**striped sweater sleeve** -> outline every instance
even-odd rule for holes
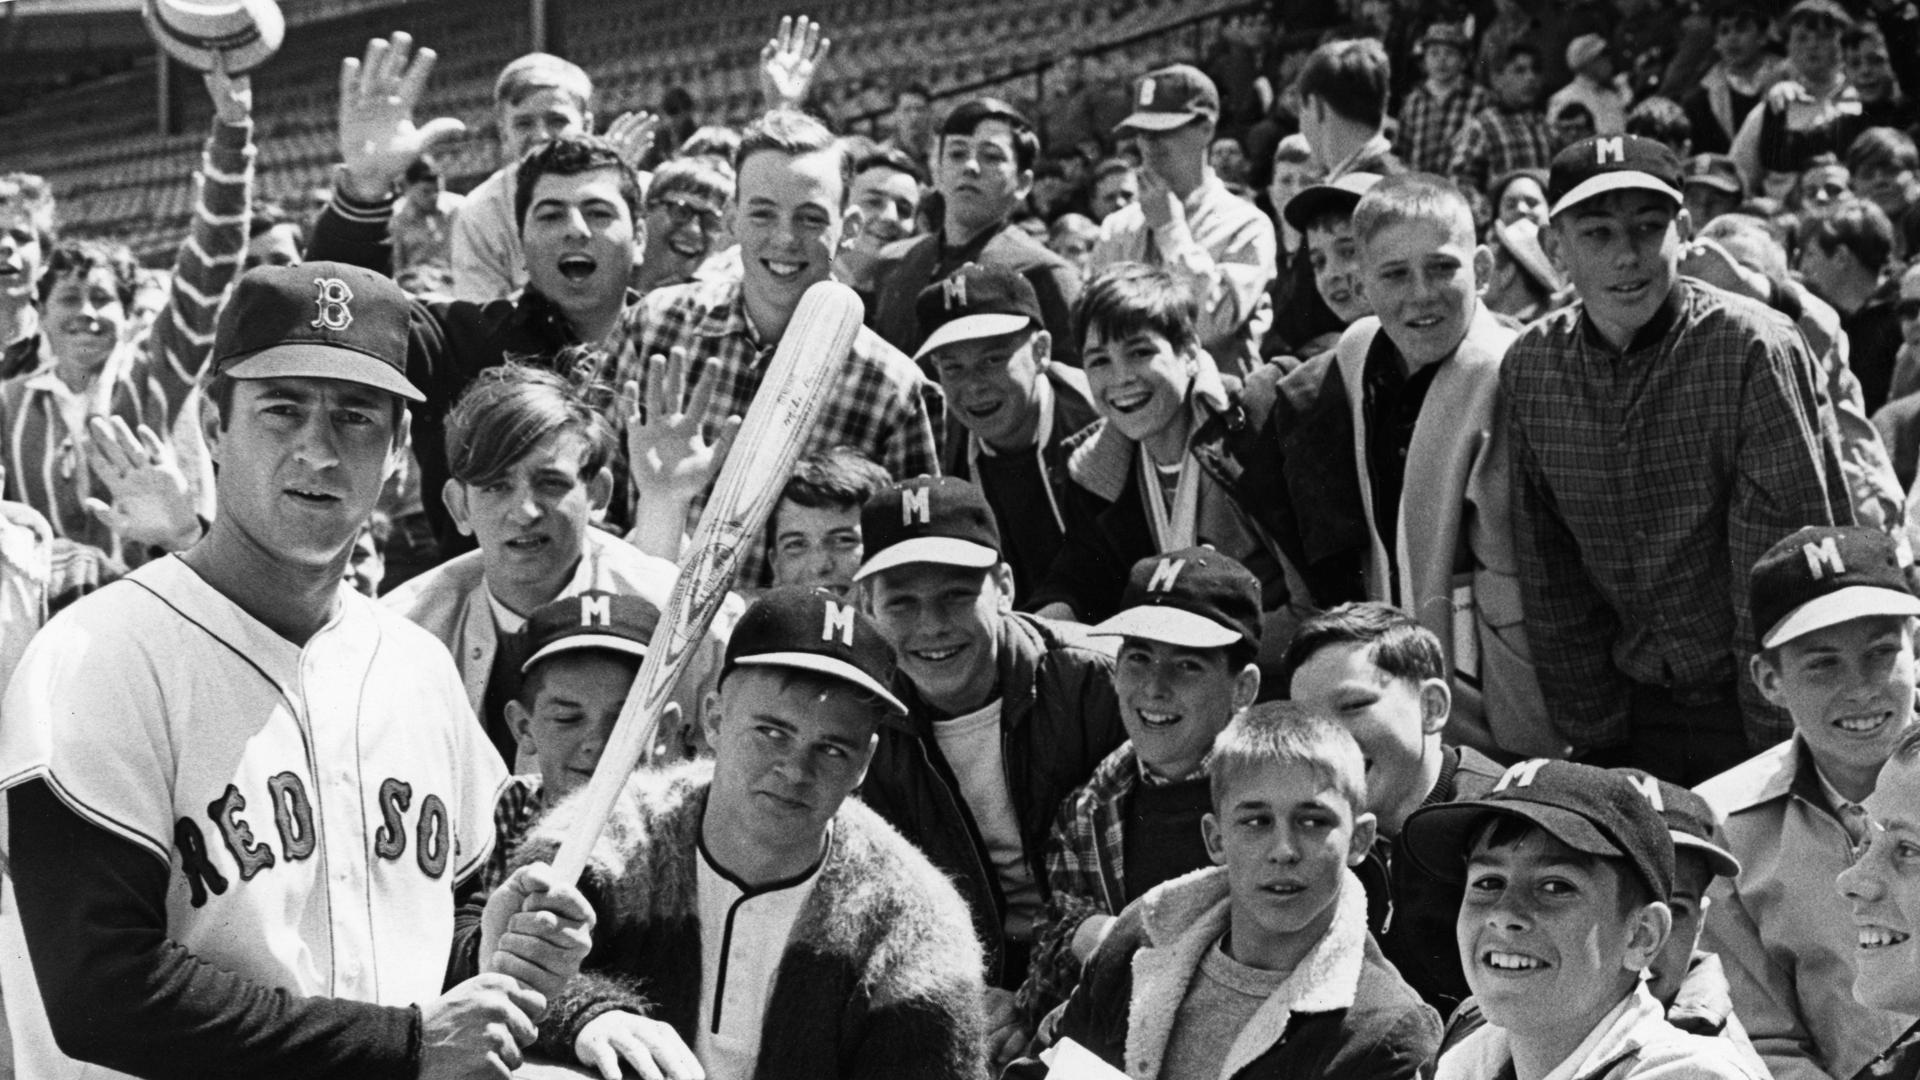
[[[240,271],[247,243],[256,151],[252,141],[253,123],[228,124],[216,120],[194,180],[196,192],[190,232],[177,251],[168,305],[156,321],[149,346],[152,371],[164,397],[171,422],[209,360],[217,316]]]

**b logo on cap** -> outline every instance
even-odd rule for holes
[[[948,310],[967,306],[967,279],[961,274],[957,273],[942,281],[942,289],[945,305]]]
[[[1596,140],[1595,144],[1596,164],[1603,165],[1613,162],[1625,162],[1625,151],[1623,137],[1615,136]]]
[[[1830,573],[1837,576],[1847,573],[1847,568],[1838,550],[1836,541],[1832,536],[1824,539],[1818,544],[1809,543],[1803,546],[1803,553],[1808,563],[1810,573],[1815,580],[1820,580]]]
[[[1147,592],[1170,592],[1174,587],[1178,577],[1186,564],[1186,559],[1163,559],[1157,565],[1146,586]]]
[[[845,647],[853,648],[855,627],[855,607],[830,600],[826,604],[822,635],[822,641],[832,641],[837,634]]]
[[[902,489],[902,525],[930,524],[931,513],[930,508],[930,489],[924,487]]]
[[[598,596],[582,596],[581,601],[581,617],[580,626],[585,627],[611,625],[611,595],[600,595]]]
[[[1142,81],[1139,92],[1138,105],[1142,107],[1150,106],[1153,102],[1155,95],[1155,83],[1153,79],[1147,78]]]
[[[318,290],[315,301],[319,316],[310,324],[315,329],[325,329],[337,332],[346,330],[354,319],[348,304],[353,298],[353,293],[346,283],[338,278],[317,278],[313,280]]]

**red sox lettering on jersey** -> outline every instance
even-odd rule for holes
[[[80,814],[173,866],[166,901],[167,936],[200,959],[289,991],[398,1005],[428,1001],[439,994],[453,932],[452,886],[486,858],[492,845],[492,803],[506,777],[497,756],[489,751],[446,650],[426,632],[356,595],[343,594],[340,613],[302,646],[281,638],[221,595],[178,559],[162,559],[107,588],[115,602],[74,608],[47,630],[11,685],[0,737],[0,776],[43,775]],[[0,975],[12,960],[0,946]]]

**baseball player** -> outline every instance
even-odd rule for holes
[[[490,854],[493,799],[506,778],[472,713],[445,649],[427,634],[342,585],[344,561],[404,449],[406,402],[421,396],[402,374],[408,335],[408,300],[390,280],[354,267],[315,263],[249,271],[219,321],[203,428],[216,470],[217,514],[206,536],[182,556],[162,558],[65,610],[27,647],[5,701],[0,753],[10,885],[0,920],[0,984],[22,1077],[506,1077],[545,1002],[584,957],[592,915],[577,891],[533,867],[455,917],[455,887]]]

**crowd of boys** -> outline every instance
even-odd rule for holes
[[[1049,105],[905,90],[878,128],[837,124],[822,27],[788,18],[761,54],[762,116],[695,132],[643,113],[596,123],[589,73],[543,52],[506,64],[495,91],[503,164],[462,199],[447,194],[432,151],[459,123],[415,115],[437,57],[399,32],[343,63],[335,183],[311,223],[255,202],[252,80],[217,69],[191,227],[167,276],[142,272],[122,246],[59,238],[52,195],[36,176],[0,177],[0,986],[11,1076],[507,1076],[533,1057],[616,1078],[1016,1077],[1864,1080],[1920,1076],[1920,726],[1915,724],[1920,432],[1920,14],[1912,0],[1728,0],[1680,20],[1637,0],[1591,0],[1548,11],[1506,0],[1475,16],[1435,2],[1235,20],[1199,64],[1082,65]],[[867,312],[822,417],[677,683],[576,884],[552,873],[670,602],[714,478],[808,289],[849,284]]]

